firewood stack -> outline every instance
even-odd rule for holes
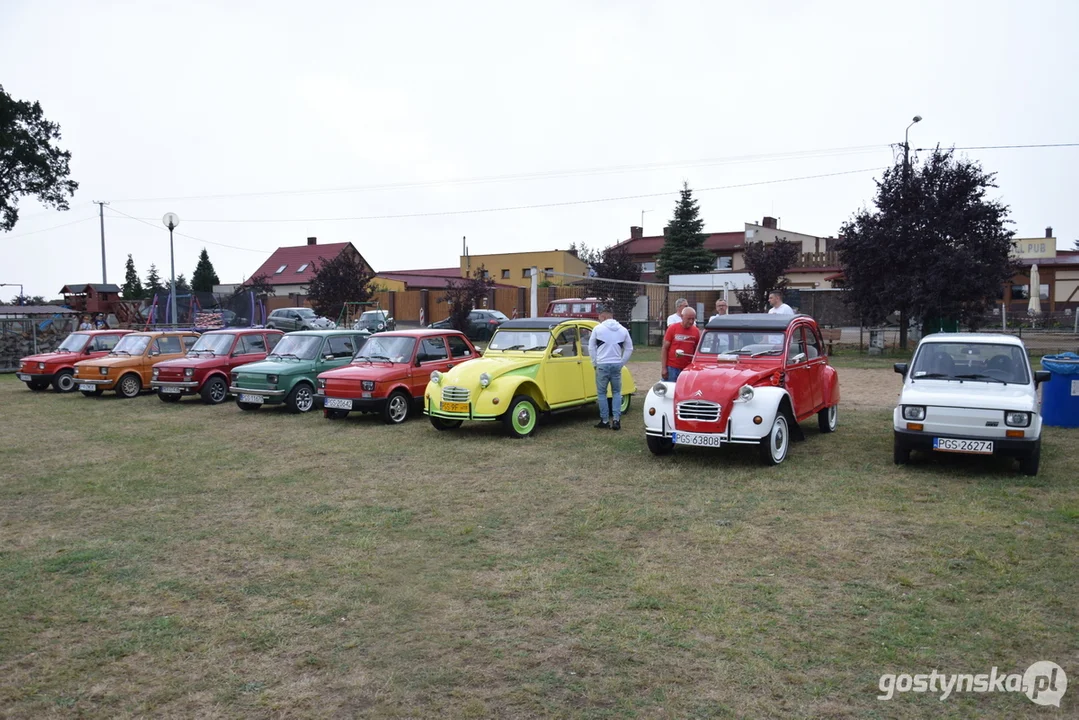
[[[43,329],[39,328],[44,319],[36,319],[0,320],[0,371],[10,371],[18,368],[19,360],[26,356],[54,351],[77,326],[75,320],[55,320]],[[37,349],[35,353],[35,325],[39,326],[36,330]]]
[[[195,327],[199,328],[214,329],[220,329],[224,327],[222,312],[198,312],[195,317]]]

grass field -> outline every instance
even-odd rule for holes
[[[898,695],[888,702],[876,699],[881,673],[1021,672],[1036,660],[1053,660],[1079,681],[1079,432],[1047,429],[1040,476],[1031,479],[989,460],[924,459],[899,469],[891,464],[890,410],[899,382],[889,368],[861,369],[843,361],[840,431],[827,437],[810,428],[780,468],[762,468],[752,450],[688,451],[657,459],[647,453],[637,397],[621,433],[594,431],[591,411],[558,416],[525,441],[506,440],[492,423],[440,434],[422,418],[393,429],[362,415],[338,422],[271,409],[247,414],[226,406],[31,393],[11,376],[0,376],[0,712],[7,717],[664,717],[1076,717],[1079,692],[1069,691],[1060,710],[1036,706],[1021,694]],[[643,387],[658,375],[658,363],[632,367]]]

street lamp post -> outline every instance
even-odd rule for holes
[[[23,288],[23,284],[13,283],[0,283],[0,287],[7,286],[18,286],[19,288],[18,305],[20,306],[25,305],[25,300]]]
[[[164,215],[162,220],[164,225],[168,228],[170,235],[170,311],[173,325],[178,324],[176,304],[176,290],[175,267],[173,245],[173,229],[179,225],[179,217],[174,213],[169,212]]]
[[[909,159],[909,129],[915,124],[921,121],[922,117],[916,114],[913,118],[911,123],[907,127],[905,132],[904,153],[904,172],[905,174],[904,179],[909,173],[910,168]]]
[[[908,203],[909,190],[908,186],[910,174],[909,145],[909,128],[923,119],[920,115],[915,115],[905,131],[904,150],[903,183],[903,192],[904,206]],[[906,308],[901,308],[900,314],[899,345],[902,350],[906,350],[908,343],[908,318]],[[905,238],[905,242],[909,245],[909,240]]]

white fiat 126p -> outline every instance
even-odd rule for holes
[[[1041,420],[1037,385],[1050,379],[1048,371],[1032,371],[1023,341],[1013,336],[970,333],[941,333],[927,336],[919,344],[911,363],[896,363],[893,369],[904,377],[898,406],[893,413],[894,441],[894,462],[898,465],[908,463],[912,450],[1004,456],[1018,459],[1021,471],[1027,475],[1037,475],[1040,460]]]

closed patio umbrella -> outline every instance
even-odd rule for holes
[[[1038,265],[1033,263],[1030,273],[1030,288],[1028,306],[1028,314],[1035,315],[1041,313],[1040,294],[1040,278]]]

